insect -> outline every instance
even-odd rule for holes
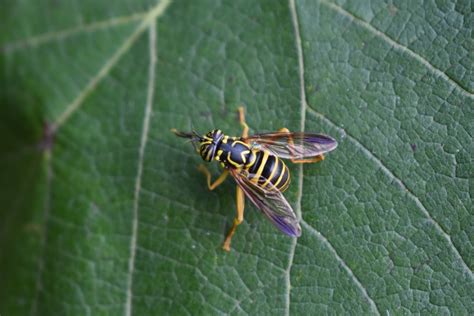
[[[287,235],[298,238],[301,234],[301,229],[298,219],[289,203],[282,194],[288,187],[290,183],[290,171],[282,159],[289,159],[294,163],[311,163],[320,161],[324,159],[324,154],[333,150],[337,147],[337,142],[333,138],[321,134],[297,132],[290,132],[287,128],[283,128],[276,132],[252,135],[248,135],[249,128],[245,121],[244,110],[241,106],[238,111],[240,123],[243,128],[242,137],[231,137],[224,134],[221,130],[215,129],[202,136],[194,132],[182,132],[172,128],[172,130],[177,136],[190,139],[193,145],[204,161],[218,161],[224,169],[222,173],[215,181],[211,183],[211,173],[202,163],[198,168],[206,177],[209,190],[213,190],[223,182],[229,174],[233,177],[237,184],[236,197],[237,214],[223,244],[223,249],[229,252],[232,238],[238,225],[243,221],[245,196],[268,218],[273,225]]]

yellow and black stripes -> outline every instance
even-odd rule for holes
[[[283,165],[283,169],[281,173],[276,175],[274,179],[272,179],[272,183],[282,192],[284,192],[288,187],[291,181],[291,178],[290,173],[288,167],[284,164],[282,160],[278,158],[279,162]]]
[[[252,180],[260,186],[264,188],[271,184],[281,191],[286,190],[290,182],[290,175],[289,170],[283,161],[279,158],[271,154],[267,151],[253,148],[239,138],[226,136],[219,130],[214,130],[201,137],[200,142],[199,152],[202,158],[206,161],[216,160],[220,162],[223,167],[237,169],[243,169],[248,171]]]
[[[253,181],[258,181],[260,186],[265,187],[271,182],[278,190],[282,191],[286,190],[290,182],[290,175],[289,171],[287,167],[282,160],[277,157],[270,154],[266,151],[262,151],[258,150],[253,152],[255,156],[255,162],[250,166],[244,166],[245,170],[246,168],[250,174],[253,174],[252,179],[256,179]]]

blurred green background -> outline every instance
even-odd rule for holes
[[[472,1],[305,0],[277,1],[156,1],[3,0],[0,19],[0,315],[42,315],[263,314],[271,315],[362,314],[474,314],[474,206],[472,200],[474,180],[474,53]],[[234,183],[230,180],[211,193],[196,168],[201,159],[190,146],[170,133],[170,128],[205,132],[216,127],[233,136],[241,133],[235,109],[244,104],[252,133],[286,128],[326,133],[337,139],[340,147],[319,164],[292,167],[292,185],[285,195],[302,220],[303,235],[297,240],[282,235],[247,201],[246,218],[234,237],[232,253],[225,253],[219,248],[235,213]],[[217,177],[219,168],[211,167]]]

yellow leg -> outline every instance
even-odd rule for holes
[[[206,177],[207,179],[207,183],[209,190],[213,190],[221,184],[222,184],[227,177],[228,175],[228,171],[226,168],[223,172],[214,182],[214,183],[211,184],[211,174],[207,168],[202,164],[201,164],[198,166],[198,170],[203,173]]]
[[[293,158],[291,159],[292,163],[297,163],[295,164],[304,163],[313,163],[318,162],[324,160],[324,155],[319,155],[314,157],[306,159],[297,159]],[[286,128],[283,128],[279,129],[279,132],[290,133],[290,131]],[[290,137],[289,143],[294,144],[292,139]]]
[[[321,161],[325,159],[324,155],[320,155],[312,158],[306,159],[291,159],[292,163],[298,164],[303,163],[315,163]]]
[[[231,240],[236,230],[237,226],[241,224],[243,220],[244,216],[244,212],[245,200],[244,194],[241,188],[237,186],[236,195],[236,201],[237,213],[236,217],[233,222],[233,224],[227,235],[222,248],[227,251],[230,251]]]
[[[239,110],[239,119],[240,123],[243,128],[242,136],[243,138],[247,138],[248,136],[249,127],[248,126],[246,123],[245,118],[244,108],[243,107],[239,107],[238,112]]]

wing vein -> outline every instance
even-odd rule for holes
[[[135,266],[135,262],[137,243],[139,208],[139,202],[143,169],[143,163],[145,151],[149,133],[150,120],[152,113],[152,108],[156,73],[157,53],[157,47],[156,20],[153,20],[149,27],[150,59],[147,98],[141,138],[139,150],[139,155],[135,185],[134,196],[133,211],[132,234],[130,242],[130,254],[128,268],[127,291],[127,295],[125,309],[125,314],[128,316],[132,315],[133,293],[133,277]]]
[[[452,250],[460,262],[463,269],[470,277],[472,279],[474,279],[472,271],[462,257],[460,253],[454,244],[450,236],[442,227],[431,215],[417,196],[406,186],[402,180],[398,177],[374,154],[364,145],[351,135],[348,132],[326,117],[308,106],[308,111],[341,133],[345,135],[346,139],[362,151],[369,160],[376,164],[389,179],[396,182],[402,191],[406,192],[409,198],[412,199],[424,215],[440,234],[446,239]]]
[[[415,52],[409,48],[399,43],[381,31],[377,29],[369,23],[354,15],[335,3],[331,3],[325,0],[319,0],[322,4],[328,7],[351,20],[355,24],[360,26],[366,29],[377,36],[387,43],[393,48],[402,52],[413,58],[429,69],[428,70],[442,78],[451,85],[454,89],[458,90],[461,94],[469,98],[474,98],[474,93],[469,90],[447,74],[432,64],[426,59],[422,56]]]

